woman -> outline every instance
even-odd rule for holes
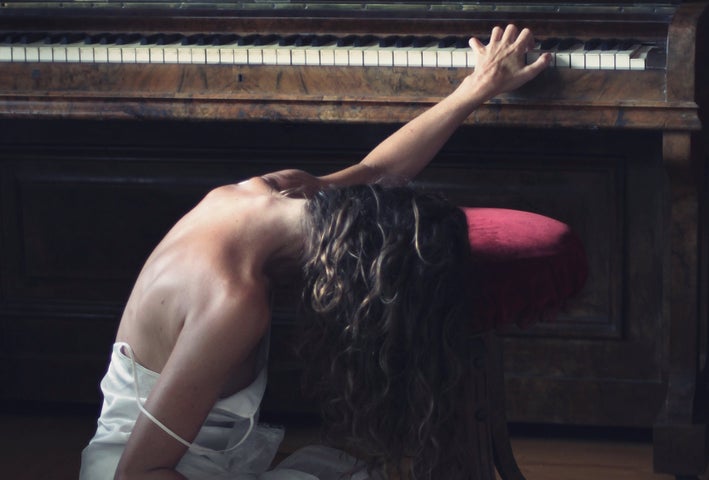
[[[476,68],[452,94],[387,138],[357,165],[319,178],[289,169],[213,190],[172,228],[148,258],[136,282],[120,322],[109,370],[102,383],[105,399],[96,435],[82,455],[82,480],[105,478],[130,479],[237,478],[328,479],[354,472],[354,478],[370,478],[413,454],[422,457],[413,467],[418,477],[442,478],[447,450],[441,442],[447,404],[455,385],[439,384],[440,371],[425,367],[425,355],[435,355],[437,368],[455,367],[454,345],[421,345],[419,328],[447,343],[461,308],[438,296],[446,282],[456,280],[468,248],[459,211],[434,197],[420,195],[408,189],[367,186],[383,179],[404,183],[425,167],[459,125],[479,105],[498,94],[515,89],[538,74],[550,62],[547,54],[525,67],[523,54],[535,44],[530,30],[493,28],[488,46],[472,38],[469,45],[477,54]],[[358,470],[354,460],[325,448],[307,451],[267,472],[282,432],[257,424],[256,417],[264,387],[270,317],[269,286],[287,275],[296,274],[305,267],[307,303],[313,318],[305,351],[329,371],[319,385],[327,410],[349,446],[364,457],[371,469]],[[393,401],[403,401],[401,395],[416,395],[409,407],[397,410]],[[448,327],[435,326],[441,316],[453,319]],[[383,423],[371,418],[378,411],[391,418]],[[392,276],[391,268],[407,270]]]

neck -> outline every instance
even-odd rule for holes
[[[304,239],[303,226],[303,212],[305,201],[301,199],[294,199],[282,197],[275,202],[273,212],[276,216],[275,227],[273,234],[274,246],[265,266],[266,273],[271,279],[278,281],[285,277],[291,278],[301,272],[301,259]]]

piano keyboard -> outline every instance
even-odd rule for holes
[[[475,66],[475,56],[468,45],[467,38],[456,37],[404,36],[377,37],[370,35],[355,35],[340,37],[332,35],[241,35],[232,34],[204,35],[158,34],[147,36],[136,34],[105,34],[95,35],[73,34],[23,34],[0,35],[0,62],[106,63],[127,64],[194,64],[343,66],[470,68]],[[527,62],[531,63],[544,52],[552,54],[552,66],[559,68],[599,70],[641,70],[664,67],[664,53],[656,46],[633,40],[582,40],[550,38],[537,43],[536,47],[527,53]]]

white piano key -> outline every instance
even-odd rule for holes
[[[303,47],[294,47],[291,51],[291,65],[295,65],[302,66],[307,64],[306,57],[306,49]]]
[[[422,50],[422,67],[438,67],[437,53],[436,51],[438,46],[434,45]]]
[[[535,49],[528,51],[525,56],[525,64],[531,64],[535,62],[544,52],[539,48],[535,48]]]
[[[205,64],[220,64],[220,48],[217,46],[209,46],[205,48]]]
[[[334,65],[339,66],[349,66],[350,62],[349,47],[339,47],[335,46],[333,49],[333,59]]]
[[[293,60],[292,49],[289,47],[284,47],[278,46],[276,49],[276,65],[293,65]]]
[[[81,56],[80,49],[86,44],[82,41],[73,43],[62,46],[65,52],[66,62],[71,63],[79,63],[81,60]]]
[[[40,47],[39,42],[35,42],[30,44],[26,46],[25,51],[25,62],[40,62],[39,53]]]
[[[162,46],[154,46],[149,49],[149,60],[151,64],[165,64],[165,48]]]
[[[86,46],[82,46],[78,48],[79,54],[79,61],[82,63],[94,63],[94,49],[92,45],[88,45]]]
[[[466,53],[466,57],[467,65],[468,68],[473,68],[475,65],[476,59],[476,55],[474,51],[472,49],[468,49]]]
[[[320,66],[320,49],[316,47],[309,47],[305,49],[305,65],[312,66]]]
[[[182,64],[192,64],[192,48],[188,46],[183,46],[176,47],[177,53],[177,63]]]
[[[585,53],[583,49],[583,44],[570,52],[570,58],[569,67],[573,69],[585,69],[585,63],[586,57]]]
[[[584,67],[581,67],[590,70],[599,70],[601,67],[601,49],[590,50],[585,52]]]
[[[135,50],[135,62],[142,64],[147,64],[151,63],[151,55],[150,53],[151,49],[146,46],[138,46]],[[152,48],[160,50],[160,47],[154,47]]]
[[[166,46],[161,49],[162,53],[163,63],[168,64],[174,64],[179,63],[179,59],[178,50],[177,46]]]
[[[348,57],[348,66],[364,66],[364,49],[360,47],[354,47],[347,50]]]
[[[245,65],[249,63],[249,59],[250,49],[248,46],[239,46],[233,50],[234,60],[234,64]]]
[[[454,48],[443,48],[437,50],[437,66],[443,68],[448,68],[453,67],[453,54]]]
[[[11,44],[7,43],[2,43],[4,44],[0,44],[0,62],[12,62],[12,48]]]
[[[423,64],[422,49],[418,48],[406,49],[407,59],[407,66],[412,67],[422,67]]]
[[[378,66],[379,63],[378,48],[376,45],[365,48],[362,52],[363,58],[363,66]]]
[[[265,45],[261,47],[261,60],[263,65],[277,65],[278,63],[277,49],[278,45],[274,43],[269,45]]]
[[[54,62],[53,49],[52,47],[45,44],[45,45],[39,47],[39,61],[42,62]]]
[[[11,47],[11,61],[16,62],[26,62],[25,51],[25,45],[15,45]]]
[[[320,56],[319,54],[320,60],[320,66],[335,66],[335,48],[334,43],[327,46],[319,47]]]
[[[230,47],[225,47],[223,46],[218,49],[219,55],[219,64],[234,64],[234,49]]]
[[[380,47],[377,52],[378,54],[378,66],[383,67],[394,67],[394,47]]]
[[[392,53],[392,65],[399,67],[408,67],[408,57],[406,49],[402,48],[393,48]]]
[[[616,70],[616,56],[617,50],[609,50],[601,51],[600,56],[600,70]]]
[[[141,47],[141,39],[138,37],[131,37],[127,40],[129,42],[118,45],[119,47],[121,58],[121,63],[127,64],[132,63],[137,63],[137,48]]]
[[[639,44],[634,44],[634,45],[619,51],[615,53],[615,64],[617,70],[630,70],[630,60],[633,53],[638,50],[642,46]]]
[[[451,66],[457,68],[467,68],[468,64],[468,53],[467,49],[459,48],[455,48],[451,54]]]
[[[108,49],[108,62],[111,63],[122,63],[122,56],[121,47],[116,45],[117,46],[109,46]]]
[[[108,63],[108,45],[95,45],[93,48],[93,55],[95,63]]]
[[[645,70],[646,66],[646,62],[648,54],[654,47],[649,45],[643,45],[635,51],[630,57],[630,70]]]
[[[202,46],[190,47],[190,63],[195,64],[206,64],[206,54],[205,47]]]
[[[438,40],[430,40],[425,44],[412,47],[407,51],[408,59],[408,65],[411,67],[424,67],[424,58],[425,52],[427,52],[431,49],[437,46]],[[427,59],[430,62],[432,59],[435,63],[435,55],[433,56],[429,55]]]

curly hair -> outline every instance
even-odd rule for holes
[[[325,189],[306,201],[306,235],[303,304],[308,321],[300,351],[306,362],[306,388],[319,398],[330,439],[336,439],[364,459],[370,471],[402,473],[403,464],[411,465],[408,474],[415,479],[465,478],[464,465],[454,445],[460,445],[464,435],[462,380],[468,327],[471,323],[465,292],[470,256],[466,219],[462,211],[437,195],[420,193],[409,187],[386,188],[376,185]]]

